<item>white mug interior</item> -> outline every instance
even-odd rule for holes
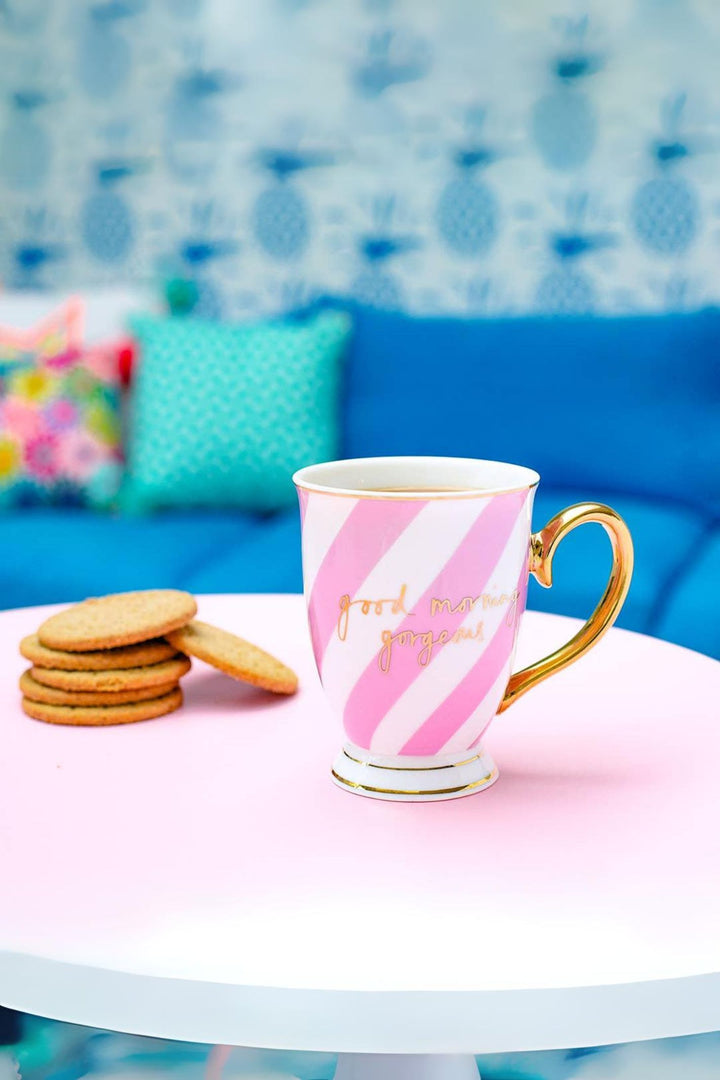
[[[307,466],[294,474],[293,479],[296,486],[310,491],[329,492],[351,496],[376,495],[388,498],[456,497],[463,495],[490,495],[531,488],[539,483],[539,473],[525,466],[483,459],[427,456],[399,456],[346,459]]]

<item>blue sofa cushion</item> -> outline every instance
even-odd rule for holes
[[[718,611],[720,599],[720,525],[715,525],[694,549],[692,558],[685,567],[674,588],[661,599],[656,631],[658,635],[670,641],[707,653],[720,659],[720,615]]]
[[[4,514],[0,520],[0,543],[4,555],[0,565],[0,608],[69,601],[103,593],[154,587],[185,587],[208,592],[241,591],[283,591],[301,588],[299,545],[296,510],[269,518],[236,512],[163,512],[148,518],[103,516],[90,511],[55,509]]]
[[[443,454],[508,460],[536,468],[548,485],[585,491],[594,487],[664,498],[668,496],[720,513],[720,470],[707,464],[720,461],[720,312],[713,309],[694,314],[612,318],[597,317],[494,319],[419,318],[354,306],[355,334],[348,366],[344,449],[347,456],[398,454]]]
[[[245,531],[241,539],[214,553],[212,557],[195,566],[185,577],[184,587],[195,593],[224,592],[302,592],[301,548],[299,512],[293,510],[268,517],[251,529]]]

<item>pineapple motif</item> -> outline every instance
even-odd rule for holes
[[[31,288],[36,289],[45,287],[42,277],[42,272],[45,266],[60,255],[59,249],[41,242],[35,242],[29,240],[17,244],[12,251],[12,256],[15,269],[12,279],[13,286],[17,288]]]
[[[165,114],[165,160],[169,169],[177,179],[184,180],[186,184],[203,184],[214,171],[218,156],[217,147],[223,131],[223,122],[218,97],[229,88],[228,81],[219,71],[205,71],[198,67],[188,71],[177,80]]]
[[[236,254],[238,246],[235,240],[226,235],[228,226],[212,201],[193,204],[191,208],[191,233],[180,243],[178,275],[177,282],[186,285],[185,294],[189,301],[181,311],[205,318],[216,319],[225,315],[226,299],[218,275],[213,273],[217,260]],[[179,312],[179,308],[174,308],[171,300],[171,310]],[[173,259],[177,266],[177,259]]]
[[[683,160],[691,156],[690,146],[680,138],[681,119],[685,103],[685,95],[679,95],[663,104],[661,111],[662,137],[653,145],[653,155],[661,174],[650,179],[638,188],[632,202],[631,217],[638,239],[645,248],[660,256],[682,255],[695,239],[698,231],[700,215],[699,201],[695,189],[685,178],[673,175],[671,171]]]
[[[39,289],[49,286],[45,275],[46,271],[64,258],[64,246],[58,242],[58,222],[50,215],[44,206],[31,209],[27,209],[23,215],[19,237],[10,250],[12,265],[10,272],[10,281],[14,287]]]
[[[77,41],[76,71],[81,86],[90,97],[104,99],[112,97],[125,88],[131,67],[131,51],[127,40],[117,27],[118,21],[136,14],[138,5],[128,0],[90,5]]]
[[[15,190],[34,191],[45,184],[52,162],[53,150],[50,136],[46,128],[35,119],[34,112],[46,102],[46,98],[42,93],[29,90],[16,92],[12,97],[12,108],[4,130],[0,136],[0,174],[8,187]]]
[[[306,199],[290,185],[282,182],[265,189],[257,198],[252,213],[254,236],[267,255],[278,260],[291,260],[299,257],[307,247],[310,231],[309,214]]]
[[[305,196],[292,184],[292,177],[299,172],[314,167],[331,163],[332,159],[323,153],[302,153],[290,150],[268,149],[260,152],[260,164],[269,171],[274,179],[257,197],[251,213],[251,221],[254,237],[261,248],[268,256],[279,261],[290,261],[299,258],[308,246],[311,229],[310,211]]]
[[[114,190],[116,184],[136,172],[136,166],[131,162],[124,163],[119,161],[99,165],[97,171],[98,190],[87,197],[81,209],[80,228],[85,247],[98,261],[114,264],[123,262],[127,257],[134,243],[136,230],[133,214],[128,202]]]
[[[366,48],[366,55],[353,72],[353,79],[357,92],[368,99],[378,97],[393,85],[416,81],[424,77],[430,68],[431,58],[430,46],[426,40],[418,36],[400,33],[391,29],[384,29],[370,35]]]
[[[453,161],[458,173],[443,187],[435,209],[435,220],[440,236],[452,251],[466,258],[484,255],[497,239],[500,208],[497,196],[489,185],[476,175],[498,158],[496,153],[480,141],[480,132],[485,122],[485,109],[479,105],[466,109],[464,120],[467,143],[453,154]]]
[[[578,20],[564,20],[563,27],[566,44],[563,52],[553,63],[553,74],[558,83],[555,89],[541,97],[534,106],[531,122],[532,137],[546,165],[559,171],[572,171],[583,165],[591,155],[597,138],[597,121],[596,112],[590,97],[579,88],[580,82],[596,72],[601,65],[599,58],[582,47],[589,22],[586,17]]]
[[[412,235],[391,232],[395,208],[395,199],[391,196],[378,198],[372,203],[373,231],[359,238],[359,252],[366,266],[351,281],[350,294],[362,303],[372,307],[388,310],[399,309],[402,305],[402,289],[395,276],[388,271],[387,264],[391,259],[415,249],[419,242]]]
[[[467,111],[465,125],[468,132],[468,144],[454,153],[454,163],[458,171],[456,176],[447,182],[440,195],[436,208],[435,217],[438,230],[442,239],[458,255],[471,258],[484,254],[491,248],[497,237],[500,210],[498,200],[492,188],[483,180],[479,179],[477,174],[492,163],[497,156],[493,151],[479,142],[480,129],[484,122],[484,109],[473,108]]]
[[[358,273],[351,285],[352,296],[366,306],[382,310],[399,310],[402,305],[402,292],[397,280],[377,267],[371,267]]]
[[[536,307],[545,314],[583,314],[592,311],[596,305],[596,290],[592,278],[579,264],[583,258],[614,245],[616,239],[612,233],[601,231],[591,232],[584,228],[588,207],[588,197],[585,192],[567,197],[564,205],[565,229],[550,234],[550,248],[554,258],[560,262],[541,279],[536,292]]]
[[[176,82],[167,110],[165,121],[165,156],[168,167],[177,178],[187,183],[198,184],[205,182],[215,169],[218,143],[222,138],[224,125],[218,98],[227,88],[227,81],[221,73],[202,70],[198,68],[182,75]]]
[[[545,275],[539,284],[536,295],[536,303],[539,310],[546,314],[582,314],[590,312],[594,309],[596,301],[595,287],[587,274],[582,269],[562,266]]]
[[[681,254],[690,246],[697,232],[699,213],[698,200],[693,188],[684,178],[663,176],[649,180],[638,189],[634,198],[632,211],[635,228],[639,238],[645,247],[659,255],[670,255]]]
[[[225,299],[219,283],[211,278],[204,276],[199,276],[195,278],[196,292],[196,299],[193,308],[193,314],[202,318],[217,320],[223,317],[225,306]]]
[[[473,257],[485,253],[493,244],[497,235],[499,212],[498,200],[491,188],[485,183],[476,179],[469,173],[448,182],[442,192],[436,210],[436,219],[440,234],[450,248],[459,255]]]

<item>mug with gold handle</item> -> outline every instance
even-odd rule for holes
[[[483,790],[497,780],[498,770],[480,741],[491,720],[534,686],[578,659],[612,626],[622,606],[632,577],[633,551],[629,528],[612,508],[587,501],[556,514],[539,532],[531,532],[532,501],[540,478],[532,469],[505,463],[462,458],[400,457],[357,459],[310,466],[295,474],[301,509],[304,581],[313,650],[323,688],[345,731],[345,742],[332,767],[332,779],[344,790],[374,798],[401,801],[430,801],[460,797]],[[551,586],[553,557],[563,537],[586,522],[601,524],[611,540],[613,563],[607,586],[594,613],[570,641],[542,660],[513,673],[515,647],[531,572],[543,586]]]

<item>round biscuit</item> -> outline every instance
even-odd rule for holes
[[[292,694],[297,690],[298,682],[296,674],[280,661],[260,648],[234,634],[197,620],[193,620],[183,628],[167,634],[167,638],[174,647],[215,667],[234,678],[275,693]]]
[[[110,692],[90,692],[70,691],[48,686],[35,680],[29,670],[22,674],[19,681],[19,687],[24,697],[34,701],[49,704],[85,706],[99,706],[127,704],[157,698],[173,690],[178,684],[174,682],[131,690]]]
[[[159,663],[138,668],[104,671],[72,671],[58,670],[33,666],[30,673],[33,679],[45,685],[68,691],[99,692],[112,692],[132,690],[177,682],[191,667],[188,657],[182,656]]]
[[[84,652],[132,644],[160,636],[183,626],[193,618],[197,609],[196,600],[188,593],[171,588],[114,594],[97,598],[90,598],[49,617],[38,629],[38,639],[45,647],[71,652]]]
[[[49,723],[74,726],[105,726],[129,723],[151,719],[173,712],[182,705],[182,691],[177,688],[168,693],[150,700],[120,705],[100,706],[84,706],[56,705],[38,702],[23,696],[22,703],[23,711],[32,718]]]
[[[36,666],[66,670],[103,670],[122,669],[150,665],[177,656],[176,650],[162,637],[126,646],[85,652],[70,652],[49,648],[41,644],[37,634],[31,634],[21,640],[19,648],[20,654]]]

